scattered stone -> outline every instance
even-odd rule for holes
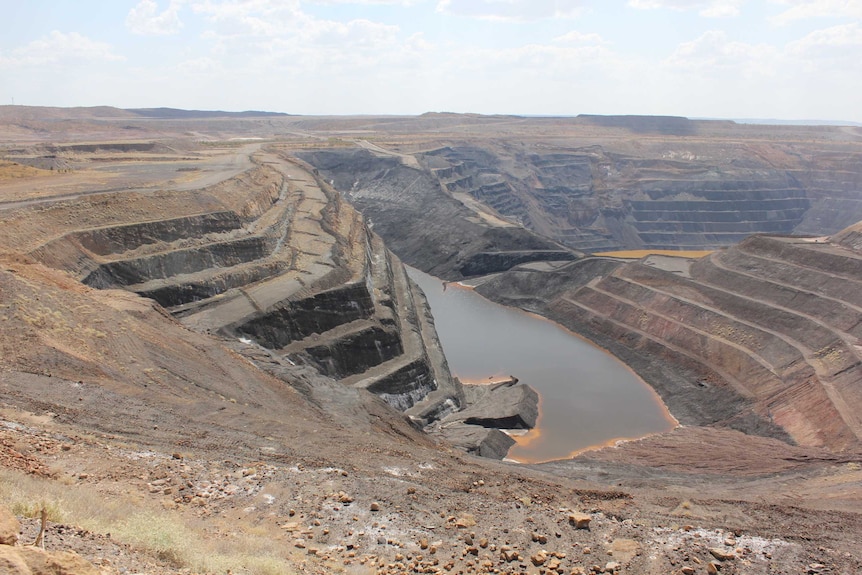
[[[717,575],[721,567],[721,565],[714,561],[712,561],[707,564],[707,573],[710,575]]]
[[[532,534],[532,540],[533,542],[537,542],[543,545],[547,543],[547,537],[544,535],[534,532]]]
[[[735,558],[735,554],[731,551],[729,552],[719,548],[709,548],[708,550],[711,555],[717,559],[721,561],[731,560]]]
[[[378,502],[372,502],[370,506],[370,510],[373,512],[376,512],[380,510],[380,506]]]
[[[568,519],[570,524],[574,526],[577,529],[589,529],[590,527],[591,515],[579,512],[575,512],[570,514]]]
[[[612,574],[619,570],[621,567],[620,563],[616,562],[607,562],[604,568],[604,573]]]
[[[534,566],[539,566],[544,565],[548,558],[547,551],[542,550],[531,556],[531,561]]]
[[[501,548],[501,557],[504,561],[509,562],[517,561],[521,557],[517,551],[505,546]]]
[[[681,573],[684,575],[694,575],[696,571],[693,567],[688,566],[684,566],[683,568],[682,566]]]

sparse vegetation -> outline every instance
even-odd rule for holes
[[[50,522],[74,525],[96,533],[110,533],[112,538],[149,552],[159,559],[180,568],[186,568],[203,573],[228,573],[254,575],[290,574],[294,572],[289,562],[275,543],[266,534],[237,532],[228,539],[220,539],[217,546],[205,537],[202,524],[196,521],[187,521],[177,513],[162,509],[153,509],[131,497],[107,497],[88,486],[69,486],[66,482],[41,478],[14,471],[0,468],[0,501],[4,502],[15,515],[26,518],[38,518],[45,507]]]
[[[54,170],[44,170],[8,161],[0,160],[0,180],[7,180],[32,177],[52,174]]]

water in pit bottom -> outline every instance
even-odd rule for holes
[[[497,377],[513,375],[534,388],[540,395],[540,415],[536,428],[523,436],[515,438],[518,443],[510,449],[508,458],[523,462],[536,462],[567,458],[587,448],[610,444],[619,439],[632,439],[670,430],[676,424],[655,392],[626,366],[612,355],[555,324],[537,316],[491,302],[470,289],[456,284],[444,284],[442,280],[408,267],[408,274],[424,291],[429,302],[439,338],[453,374],[465,382],[485,382]]]

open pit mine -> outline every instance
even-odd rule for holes
[[[853,127],[763,126],[675,118],[617,117],[539,118],[435,114],[412,117],[315,118],[273,114],[1,106],[0,125],[0,570],[5,574],[331,573],[730,574],[854,574],[862,572],[862,181],[862,130]],[[546,317],[617,356],[657,393],[679,425],[668,432],[602,446],[559,461],[522,465],[504,459],[517,434],[541,421],[542,398],[517,375],[493,386],[464,385],[449,367],[424,293],[407,275],[402,261],[446,281],[464,281],[488,299]]]

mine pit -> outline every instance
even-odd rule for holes
[[[566,458],[586,449],[613,443],[622,439],[633,439],[670,430],[676,423],[654,391],[621,362],[603,350],[552,323],[530,314],[490,302],[471,289],[447,282],[445,291],[441,280],[411,268],[408,275],[422,287],[430,304],[437,331],[453,374],[466,382],[496,381],[504,374],[511,374],[538,391],[540,415],[536,428],[526,433],[513,433],[517,443],[509,450],[508,459],[521,462],[535,462]]]

